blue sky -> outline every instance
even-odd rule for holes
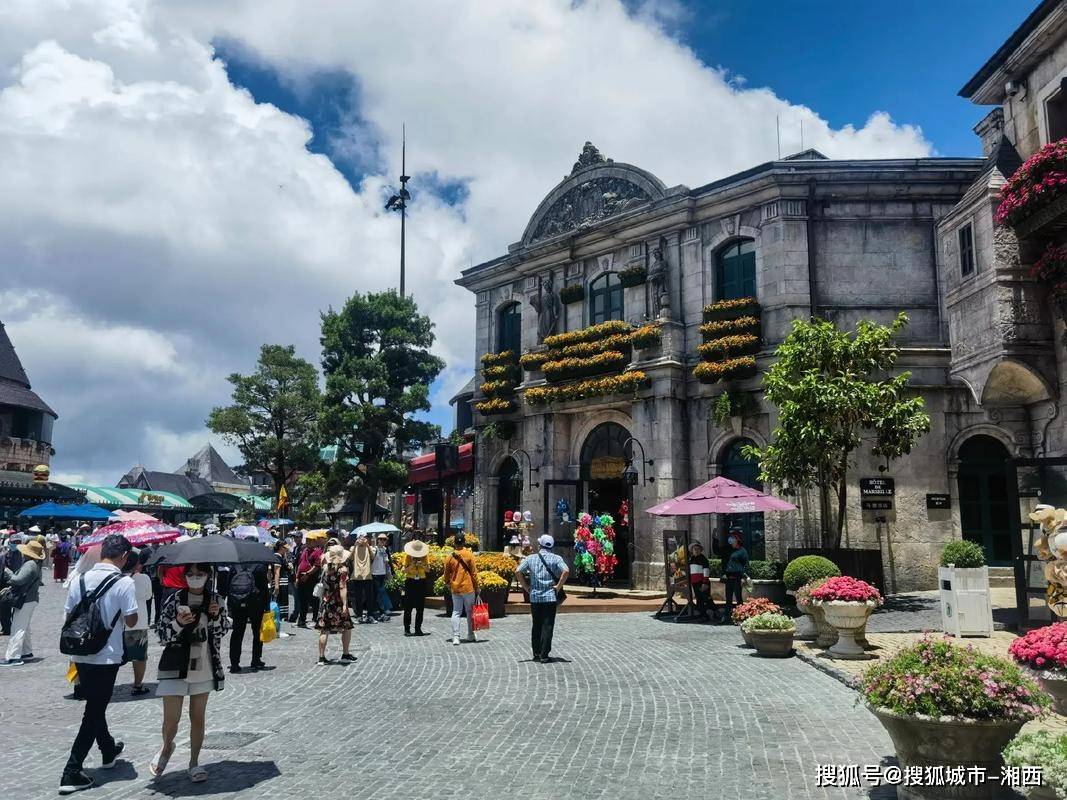
[[[938,155],[976,156],[980,146],[971,128],[987,111],[957,96],[960,87],[1032,9],[1031,4],[972,0],[965,15],[955,3],[897,0],[890,15],[882,3],[845,3],[826,0],[781,0],[756,12],[754,4],[745,0],[683,3],[679,12],[662,19],[673,35],[691,48],[706,65],[723,68],[749,88],[766,86],[791,103],[810,107],[836,128],[850,124],[861,126],[874,111],[887,111],[897,123],[918,124]],[[267,102],[310,121],[314,134],[309,150],[327,155],[357,190],[363,175],[383,166],[374,136],[361,136],[360,89],[357,79],[345,70],[321,70],[295,80],[259,59],[235,39],[216,39],[217,54],[225,61],[231,81],[249,90],[258,102]],[[415,193],[424,188],[451,203],[467,197],[463,184],[438,182],[433,174],[412,182]],[[782,153],[800,150],[800,128],[782,129]],[[437,406],[429,417],[447,432],[452,427],[448,408]],[[350,146],[357,140],[371,145]]]

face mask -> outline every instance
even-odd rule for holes
[[[207,576],[202,575],[200,576],[187,576],[186,581],[190,589],[199,590],[205,586],[207,581]]]

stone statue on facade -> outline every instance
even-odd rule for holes
[[[668,265],[663,254],[663,241],[660,245],[654,249],[652,255],[652,262],[649,269],[647,278],[650,289],[651,305],[653,313],[661,317],[669,317],[670,309],[669,278]]]
[[[561,303],[557,293],[554,288],[551,271],[542,282],[537,293],[533,294],[530,298],[530,302],[538,315],[538,342],[543,342],[545,338],[555,332],[561,307]]]

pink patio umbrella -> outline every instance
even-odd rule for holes
[[[182,534],[180,530],[166,523],[155,521],[132,520],[118,522],[99,528],[91,535],[85,538],[79,547],[80,551],[84,552],[95,545],[100,544],[109,534],[120,534],[124,536],[135,546],[173,542]]]
[[[128,511],[120,510],[114,511],[111,517],[114,521],[119,522],[139,521],[144,522],[159,522],[158,518],[143,512],[134,510]]]
[[[796,506],[786,501],[723,477],[716,477],[710,481],[683,494],[647,509],[646,513],[659,516],[687,516],[717,513],[726,514],[735,514],[771,511],[786,511],[795,510]]]

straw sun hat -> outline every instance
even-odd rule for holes
[[[428,544],[422,541],[416,540],[408,541],[404,546],[404,552],[413,558],[423,558],[429,555],[430,550]]]
[[[18,551],[24,555],[35,560],[40,561],[45,558],[45,550],[42,544],[34,539],[28,542],[17,546]]]

